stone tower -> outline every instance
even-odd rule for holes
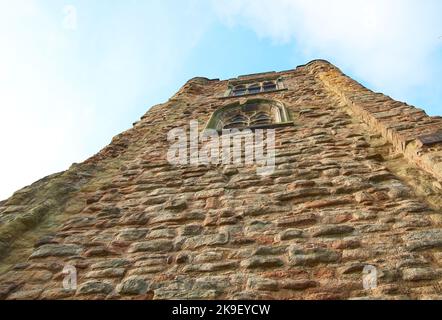
[[[74,165],[69,170],[45,178],[17,192],[9,199],[0,203],[0,298],[5,299],[259,299],[442,298],[440,284],[442,273],[442,118],[428,116],[421,110],[366,89],[326,61],[318,60],[292,70],[250,75],[224,81],[195,78],[189,81],[166,103],[152,107],[131,129],[115,137],[110,145],[83,163]],[[276,167],[270,175],[258,175],[254,165],[174,165],[166,160],[170,144],[168,133],[176,127],[188,128],[190,120],[197,120],[201,128],[271,128],[275,130]]]

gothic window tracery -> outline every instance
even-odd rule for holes
[[[240,96],[246,94],[247,90],[246,86],[242,85],[238,85],[233,88],[232,93],[235,96]]]
[[[281,80],[277,79],[279,80],[264,81],[251,83],[247,84],[243,84],[235,85],[230,87],[230,96],[241,96],[245,95],[258,94],[264,92],[269,92],[278,90],[283,88]]]
[[[271,115],[266,112],[259,112],[251,117],[250,121],[250,125],[254,126],[258,125],[262,125],[269,124],[272,122]]]
[[[233,117],[227,120],[225,125],[224,125],[223,129],[229,129],[245,127],[248,125],[249,121],[249,119],[245,116],[241,114],[238,114]]]
[[[237,103],[221,108],[214,113],[206,128],[220,131],[224,129],[237,129],[252,128],[250,129],[273,127],[271,126],[294,125],[288,112],[282,103],[274,101],[258,99],[250,100],[243,104]]]
[[[275,82],[266,82],[264,83],[263,84],[263,91],[268,92],[266,91],[271,91],[276,90],[277,87]]]
[[[260,84],[256,83],[251,85],[248,87],[248,93],[251,94],[259,93],[261,91],[261,87]]]

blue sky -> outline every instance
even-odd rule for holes
[[[46,175],[66,169],[74,162],[81,162],[108,144],[113,136],[128,128],[153,105],[164,102],[192,77],[229,78],[242,74],[290,69],[316,58],[328,59],[346,73],[370,88],[424,109],[431,115],[442,115],[442,2],[438,0],[337,0],[333,1],[323,0],[118,0],[0,0],[0,141],[3,151],[0,160],[0,199],[8,197],[16,190]]]

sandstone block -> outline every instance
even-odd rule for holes
[[[40,247],[35,251],[32,254],[30,258],[37,258],[54,257],[58,257],[75,256],[80,254],[83,250],[83,248],[77,245],[68,245],[48,244]]]
[[[235,269],[239,266],[237,262],[218,262],[216,263],[192,264],[185,267],[184,267],[183,271],[186,272],[213,272],[226,270]]]
[[[403,237],[405,243],[408,250],[413,251],[430,249],[435,248],[442,248],[442,230],[435,229],[433,230],[419,231],[411,232]]]
[[[121,231],[120,232],[117,237],[118,240],[127,241],[133,241],[138,240],[146,236],[146,235],[148,231],[147,229],[139,228],[133,228],[129,229],[125,229]]]
[[[129,261],[125,259],[114,259],[110,260],[107,260],[93,264],[91,265],[91,269],[94,270],[100,269],[117,268],[125,267],[129,265],[130,265],[130,261]]]
[[[279,234],[278,237],[280,241],[290,240],[295,239],[303,238],[304,236],[304,231],[300,229],[287,229]]]
[[[405,281],[419,281],[432,280],[436,278],[437,277],[437,273],[433,270],[428,268],[408,268],[403,270],[402,271],[402,276]]]
[[[130,247],[129,252],[133,253],[136,252],[165,252],[172,251],[174,246],[173,241],[169,240],[154,240],[150,241],[142,242],[135,243]]]
[[[318,286],[318,283],[315,281],[303,279],[301,280],[293,280],[287,279],[289,280],[284,280],[280,281],[280,285],[279,283],[280,288],[290,290],[296,291],[299,290],[304,290],[309,288],[313,288]]]
[[[195,249],[206,246],[215,246],[227,244],[229,240],[229,237],[227,233],[219,233],[221,234],[217,234],[207,235],[197,236],[186,239],[182,247],[183,250],[190,250]]]
[[[138,277],[131,277],[127,279],[126,279],[118,286],[117,287],[117,292],[122,295],[141,295],[145,294],[148,290],[149,284],[147,281],[142,278]]]
[[[110,283],[97,281],[88,281],[80,286],[78,290],[78,294],[90,295],[97,294],[103,294],[107,295],[113,291],[113,287]]]
[[[252,290],[267,291],[278,291],[279,289],[278,281],[270,279],[268,279],[257,277],[252,277],[248,280],[247,285],[247,287]]]
[[[255,269],[260,268],[264,269],[269,268],[275,268],[282,267],[284,264],[283,260],[279,258],[275,257],[252,257],[252,258],[244,260],[241,262],[241,266],[246,268],[247,269]]]
[[[320,226],[311,228],[307,231],[311,234],[312,237],[322,237],[331,236],[344,235],[352,233],[354,230],[354,228],[350,226],[346,225],[323,225],[325,226]]]
[[[268,246],[264,247],[258,247],[258,248],[254,250],[253,255],[256,256],[260,256],[277,255],[281,255],[286,253],[287,247],[288,246]]]
[[[340,255],[336,252],[332,250],[324,248],[317,247],[313,248],[304,248],[297,246],[292,246],[289,250],[289,256],[291,264],[297,266],[310,266],[322,263],[333,263],[339,261]]]
[[[119,278],[124,276],[126,270],[123,268],[113,268],[111,269],[103,269],[89,272],[84,276],[87,278],[97,279],[104,278]]]

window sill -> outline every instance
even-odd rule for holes
[[[293,122],[281,122],[283,123],[278,123],[262,125],[245,127],[237,128],[236,129],[240,131],[246,130],[250,130],[253,131],[259,129],[274,129],[286,127],[295,126],[295,123]],[[223,130],[217,130],[218,133],[221,134]],[[206,130],[208,129],[212,129],[210,128],[206,128]],[[234,129],[229,129],[232,130],[236,130]]]
[[[227,96],[219,97],[219,99],[225,100],[230,99],[246,97],[255,96],[263,94],[275,93],[285,91],[289,90],[287,89],[289,88],[284,88],[282,89],[278,89],[270,91],[267,91],[255,93],[250,93],[242,95],[231,96]]]

